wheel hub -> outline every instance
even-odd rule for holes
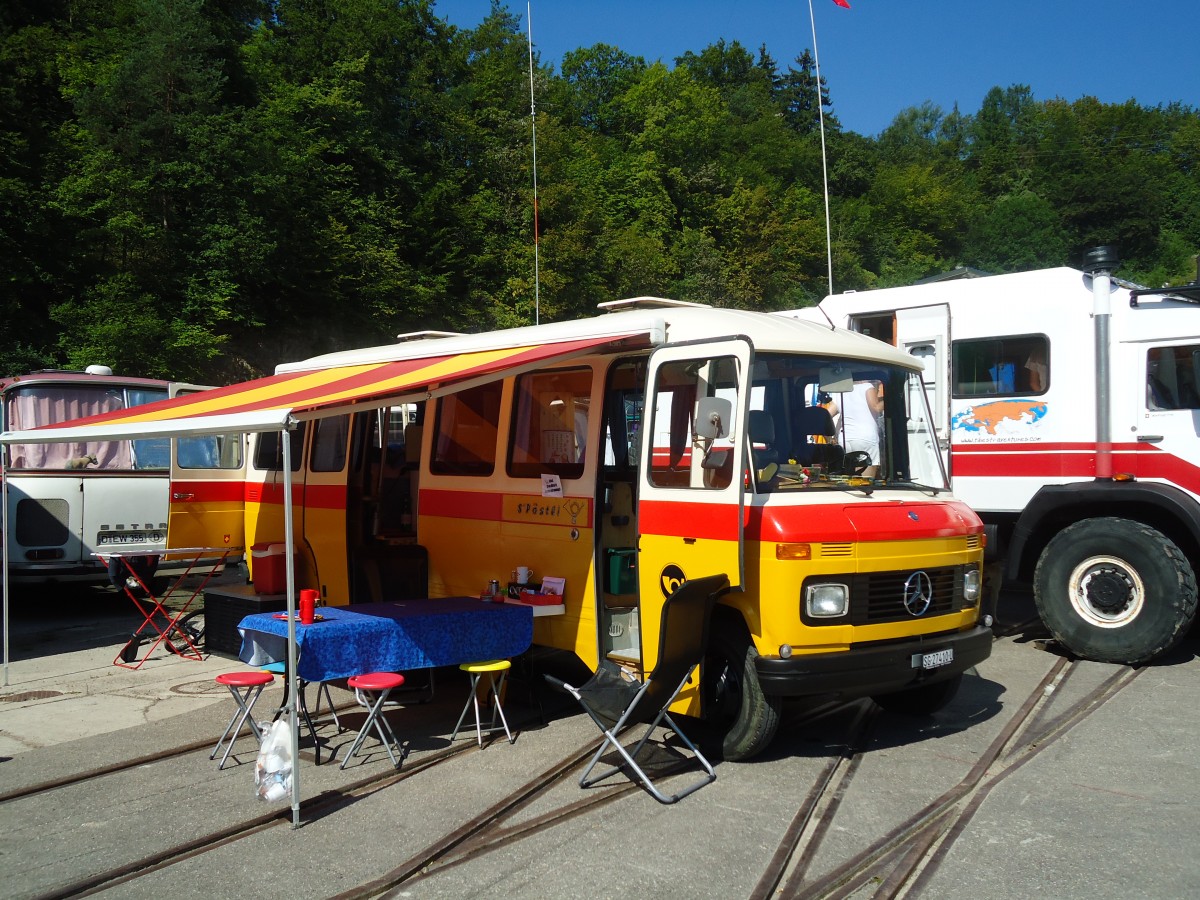
[[[1088,623],[1101,628],[1121,628],[1138,617],[1145,603],[1145,588],[1136,569],[1123,560],[1112,556],[1096,556],[1083,561],[1070,573],[1069,596],[1074,611]]]
[[[1117,615],[1129,606],[1133,599],[1130,582],[1115,571],[1099,571],[1085,578],[1084,587],[1089,604],[1099,612],[1106,615]]]

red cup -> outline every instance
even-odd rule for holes
[[[312,624],[315,619],[315,609],[319,593],[316,589],[302,589],[300,593],[299,619],[302,624]]]

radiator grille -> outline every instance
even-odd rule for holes
[[[860,625],[902,621],[910,621],[914,618],[926,618],[958,611],[966,607],[961,590],[965,565],[937,568],[815,577],[806,580],[805,585],[818,583],[841,582],[850,587],[850,607],[848,615],[838,618],[813,618],[803,615],[804,622],[811,625]],[[918,571],[924,572],[929,578],[932,589],[932,599],[928,608],[920,617],[914,617],[905,606],[905,584]]]

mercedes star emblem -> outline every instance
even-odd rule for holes
[[[903,599],[906,610],[914,617],[918,617],[924,614],[930,607],[933,597],[933,589],[931,579],[925,571],[918,571],[911,574],[904,584]]]

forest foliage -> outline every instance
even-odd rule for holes
[[[9,0],[0,7],[0,270],[4,278],[0,376],[50,366],[110,365],[119,372],[220,384],[270,371],[279,361],[383,342],[414,329],[474,331],[590,316],[601,301],[646,294],[762,311],[811,305],[828,291],[821,149],[812,59],[777,62],[768,50],[719,41],[663,66],[603,44],[581,47],[552,63],[536,58],[532,119],[527,42],[516,15],[501,4],[474,30],[449,26],[430,0]],[[1120,247],[1123,277],[1149,285],[1192,281],[1200,244],[1200,115],[1195,107],[1036,98],[1026,86],[995,87],[973,114],[926,105],[901,111],[876,137],[846,131],[836,120],[836,85],[825,84],[824,97],[834,285],[837,290],[906,284],[963,265],[998,273],[1079,262],[1083,249],[1102,242]],[[532,123],[536,122],[538,198],[535,272]]]

